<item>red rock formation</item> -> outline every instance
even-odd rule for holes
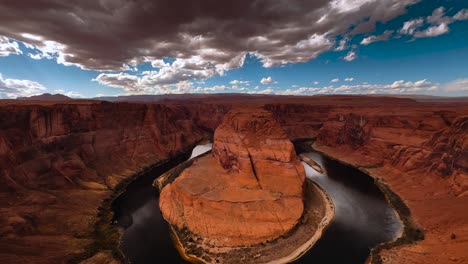
[[[226,110],[224,106],[199,105],[191,107],[185,107],[175,104],[153,104],[90,102],[75,101],[68,104],[38,103],[10,104],[0,106],[0,236],[9,240],[0,239],[0,247],[7,251],[0,251],[0,260],[10,259],[6,262],[38,263],[42,261],[49,263],[62,262],[85,247],[90,242],[88,238],[92,231],[97,209],[104,198],[109,195],[116,184],[143,168],[164,159],[194,144],[209,134],[220,121]],[[197,117],[211,111],[210,120],[199,118],[200,125],[193,121]],[[63,242],[58,244],[43,242],[45,236],[49,239]],[[28,244],[28,251],[18,250],[24,244]],[[48,255],[40,257],[37,252],[40,247],[42,254]]]
[[[248,101],[252,104],[266,104],[291,139],[317,138],[317,148],[336,158],[366,169],[373,175],[381,178],[408,204],[416,221],[425,231],[426,239],[413,246],[406,246],[389,251],[383,255],[395,263],[447,263],[450,257],[463,263],[467,258],[468,217],[465,206],[468,202],[466,158],[467,140],[466,116],[468,112],[467,103],[418,102],[408,99],[348,96],[282,97],[242,97],[218,95],[215,99],[175,100],[158,104],[112,103],[85,101],[70,101],[66,103],[42,102],[0,101],[0,250],[0,260],[4,263],[63,263],[70,255],[78,253],[90,242],[89,238],[96,216],[96,209],[104,198],[108,197],[113,186],[144,166],[166,158],[172,153],[192,144],[205,135],[213,132],[231,106]],[[454,232],[456,239],[451,238]]]
[[[468,123],[466,115],[468,107],[457,104],[447,107],[422,104],[418,106],[399,107],[395,111],[395,106],[383,105],[377,108],[341,109],[330,112],[327,120],[319,131],[315,148],[335,158],[365,169],[373,176],[381,179],[404,200],[411,210],[413,219],[425,231],[425,239],[414,245],[406,245],[381,252],[384,263],[449,263],[458,261],[463,262],[468,260],[467,246],[468,242],[458,239],[453,239],[452,233],[457,237],[467,237],[468,218],[466,207],[468,200],[468,168],[466,160],[468,153]]]
[[[305,178],[304,170],[295,153],[294,147],[283,130],[274,119],[271,113],[260,108],[252,109],[235,109],[227,114],[222,123],[216,130],[214,140],[213,155],[201,158],[179,176],[174,182],[163,189],[160,196],[160,205],[164,218],[181,229],[186,227],[192,232],[210,241],[217,246],[246,246],[268,241],[285,234],[297,224],[303,212],[303,190]]]

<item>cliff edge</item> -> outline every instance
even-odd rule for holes
[[[304,169],[296,155],[292,144],[285,133],[272,117],[271,113],[261,109],[247,110],[238,109],[228,113],[221,125],[215,130],[213,155],[198,160],[181,174],[177,179],[162,190],[160,198],[160,206],[165,219],[179,228],[187,227],[190,231],[210,240],[218,246],[248,246],[274,239],[292,229],[298,222],[303,212],[303,191],[305,179]]]

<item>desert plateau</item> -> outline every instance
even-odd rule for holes
[[[189,98],[159,103],[112,103],[95,101],[2,103],[0,110],[1,118],[2,244],[1,258],[7,262],[46,263],[74,260],[94,261],[100,259],[117,263],[121,253],[118,249],[119,233],[111,228],[110,201],[125,190],[126,184],[145,170],[188,151],[200,141],[214,139],[213,152],[198,159],[171,183],[172,190],[162,190],[160,203],[164,217],[180,229],[186,228],[202,237],[216,240],[209,245],[236,247],[249,246],[273,239],[294,227],[303,213],[303,190],[305,175],[291,141],[362,170],[401,201],[391,204],[396,207],[405,226],[399,240],[375,247],[369,262],[410,263],[449,259],[466,260],[467,242],[460,238],[466,236],[467,225],[465,209],[468,191],[466,156],[467,152],[468,106],[463,103],[416,102],[410,99],[378,98],[379,105],[372,105],[375,99],[370,97],[334,96],[287,98],[270,96],[250,97],[234,96],[208,96],[202,105]],[[243,215],[234,214],[223,220],[225,213],[219,215],[219,209],[232,213],[245,210],[256,214],[244,220],[235,220]],[[206,188],[214,188],[201,200],[197,194]],[[284,214],[273,200],[285,205],[288,213]],[[267,217],[277,209],[275,224]],[[209,119],[203,118],[202,113],[211,113]],[[250,202],[251,208],[244,206],[246,199]],[[261,217],[261,210],[267,210],[268,214]],[[174,210],[185,212],[178,217]],[[281,179],[271,178],[277,172]],[[292,214],[292,207],[297,207],[297,213]],[[205,224],[219,229],[206,229]],[[238,183],[228,182],[234,177]],[[220,100],[229,100],[229,105]]]
[[[0,264],[287,264],[468,264],[468,46],[468,6],[466,1],[432,0],[243,0],[229,1],[199,0],[90,0],[76,1],[41,0],[0,1]]]

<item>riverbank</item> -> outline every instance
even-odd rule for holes
[[[302,148],[315,151],[329,158],[345,165],[352,166],[371,177],[382,192],[389,203],[396,211],[400,220],[402,223],[404,228],[402,234],[392,241],[380,244],[371,249],[371,253],[366,263],[378,264],[385,263],[395,263],[395,253],[405,247],[410,247],[415,245],[420,241],[425,239],[425,234],[421,226],[414,220],[411,207],[405,203],[404,196],[402,197],[392,189],[392,184],[395,185],[395,181],[389,183],[378,167],[370,167],[360,165],[357,158],[353,159],[349,156],[342,157],[343,152],[334,149],[316,145],[313,140],[300,140],[295,144],[302,144]]]
[[[314,140],[303,139],[295,141],[295,146],[302,151],[313,151],[318,153],[344,165],[351,166],[364,173],[374,180],[374,182],[384,195],[387,201],[395,210],[403,226],[403,230],[401,234],[396,237],[393,241],[382,243],[372,248],[367,263],[380,264],[385,262],[380,254],[383,250],[388,250],[400,246],[414,243],[424,239],[424,232],[414,221],[412,217],[410,208],[405,203],[390,187],[383,178],[373,176],[368,168],[344,161],[341,159],[337,158],[337,153],[333,153],[336,155],[330,155],[332,149],[321,147],[317,147]]]
[[[311,181],[307,179],[305,193],[305,207],[304,213],[298,225],[291,231],[277,239],[257,245],[246,247],[216,247],[210,244],[207,240],[192,233],[187,229],[178,230],[175,226],[171,226],[176,244],[183,258],[194,263],[284,263],[296,260],[305,252],[314,245],[333,218],[334,214],[334,206],[330,197],[326,194],[324,190]],[[153,185],[158,188],[163,188],[168,182],[172,182],[180,173],[183,169],[188,167],[194,160],[190,160],[180,165],[156,180]]]
[[[69,263],[79,263],[82,261],[88,260],[92,261],[97,256],[101,261],[104,256],[107,261],[112,261],[116,263],[123,262],[125,261],[125,256],[119,248],[119,244],[122,236],[122,233],[112,224],[115,218],[113,210],[113,205],[114,201],[124,194],[129,185],[142,177],[153,177],[152,172],[167,166],[168,169],[186,160],[190,155],[192,149],[199,143],[197,143],[176,153],[172,156],[148,166],[133,174],[125,178],[118,183],[108,197],[104,199],[98,208],[98,215],[97,213],[91,240],[93,241],[87,246],[83,252],[75,256],[69,260]]]

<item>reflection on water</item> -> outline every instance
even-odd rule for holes
[[[127,187],[127,191],[114,202],[114,210],[116,213],[116,220],[117,224],[123,231],[120,247],[129,262],[137,264],[156,263],[162,259],[167,263],[188,263],[180,258],[179,254],[175,248],[169,232],[169,227],[167,223],[163,218],[159,208],[159,193],[152,187],[152,183],[156,177],[187,159],[189,155],[183,155],[175,159],[169,164],[157,167],[150,172],[133,182]],[[211,143],[199,145],[194,148],[191,154],[190,159],[205,153],[211,149]]]
[[[352,167],[346,166],[315,153],[308,153],[308,155],[323,167],[327,173],[321,174],[304,164],[307,176],[325,189],[331,197],[336,207],[336,214],[335,218],[316,245],[300,259],[295,263],[363,263],[372,247],[379,243],[393,239],[401,228],[392,209],[388,205],[371,178]],[[151,184],[156,177],[190,157],[186,155],[174,159],[170,163],[156,168],[133,182],[128,186],[127,191],[114,202],[114,210],[119,227],[123,229],[123,235],[121,243],[121,249],[130,262],[138,264],[157,263],[163,260],[164,263],[188,263],[181,259],[171,240],[167,223],[162,217],[159,207],[159,196]],[[190,158],[203,154],[211,149],[211,144],[197,146],[193,151]]]
[[[306,154],[325,169],[325,173],[321,174],[303,162],[307,177],[320,185],[331,197],[335,205],[335,217],[329,227],[314,247],[296,263],[305,263],[310,261],[316,263],[363,263],[369,254],[372,247],[380,243],[392,240],[400,234],[402,227],[394,210],[388,204],[377,186],[373,183],[373,179],[358,170],[327,158],[317,153],[308,153]]]
[[[113,209],[115,213],[117,225],[123,232],[120,247],[128,262],[136,264],[158,263],[162,260],[166,263],[188,263],[181,259],[176,249],[170,236],[168,224],[163,218],[159,209],[159,195],[155,188],[152,187],[152,183],[156,177],[167,171],[190,157],[186,154],[173,159],[170,163],[159,166],[137,179],[128,186],[126,192],[119,196],[113,203]]]

